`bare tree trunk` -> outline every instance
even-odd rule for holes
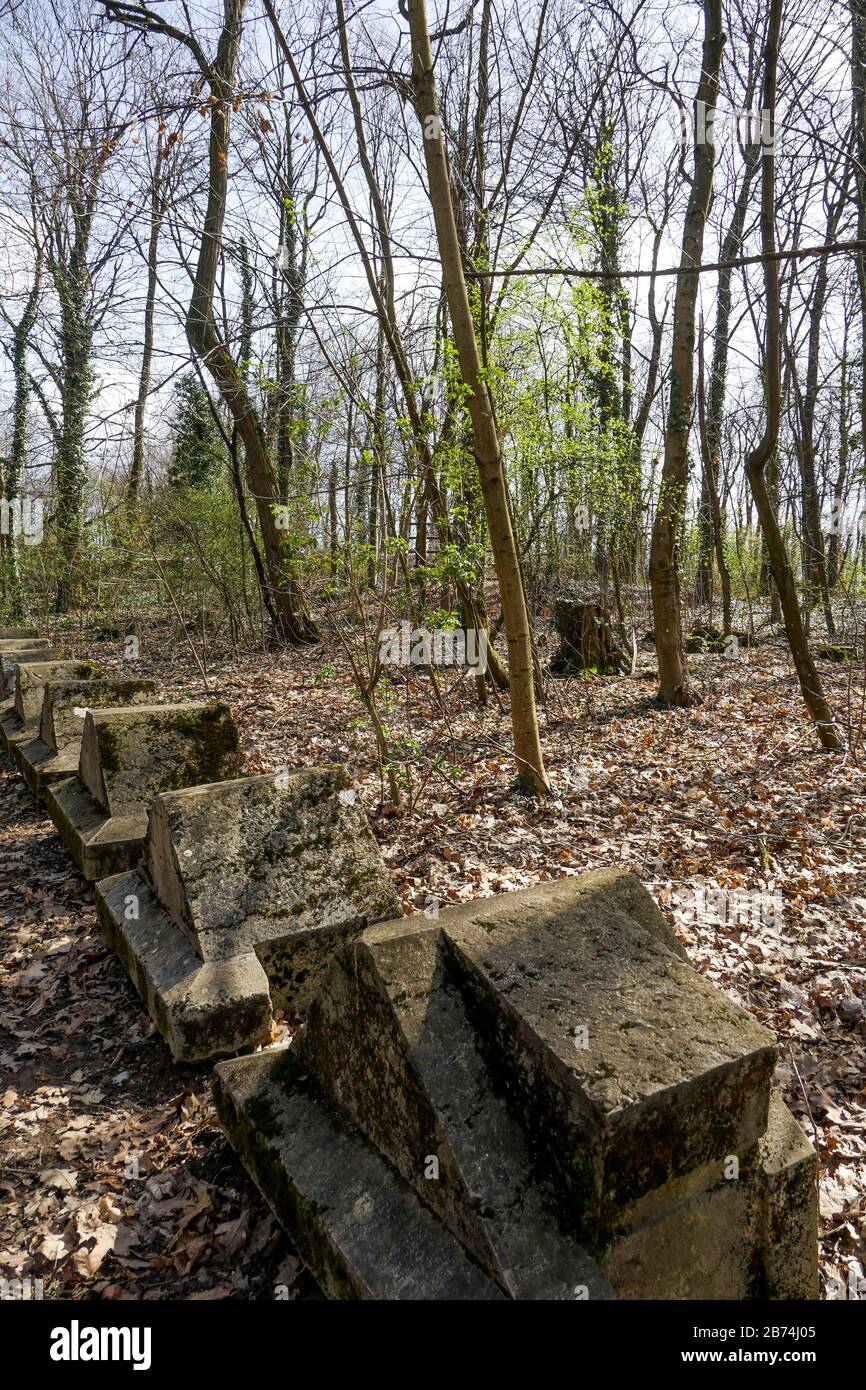
[[[775,159],[771,141],[763,151],[761,217],[761,237],[766,306],[764,373],[767,418],[763,438],[747,458],[746,471],[767,546],[774,580],[779,594],[786,631],[805,704],[816,725],[819,739],[824,749],[839,750],[843,745],[833,720],[810,649],[798,600],[796,586],[785,543],[767,487],[765,469],[777,447],[781,409],[781,310],[778,264],[773,258],[776,250],[775,221]],[[777,67],[783,0],[771,0],[768,36],[766,45],[762,109],[775,124]]]
[[[298,583],[285,564],[277,512],[279,493],[263,424],[250,395],[243,376],[217,330],[213,309],[217,274],[220,263],[229,174],[230,124],[236,66],[246,0],[224,0],[222,28],[213,60],[208,59],[194,33],[176,28],[153,10],[121,0],[104,0],[109,16],[130,27],[162,33],[188,48],[210,90],[209,121],[208,196],[186,328],[188,342],[213,378],[243,441],[249,489],[256,503],[273,608],[277,615],[279,636],[298,644],[318,640],[319,633],[309,614]]]
[[[696,602],[709,603],[712,590],[712,560],[715,552],[723,590],[723,605],[727,604],[726,633],[730,632],[730,580],[718,533],[721,522],[719,494],[719,459],[724,414],[731,318],[733,268],[727,267],[719,271],[712,361],[706,412],[706,445],[702,475],[701,509],[699,515],[700,553],[695,586]],[[721,247],[720,258],[723,262],[731,261],[741,252],[743,232],[753,180],[759,165],[759,154],[747,149],[745,166],[733,214]]]
[[[851,16],[851,72],[854,142],[858,164],[855,170],[856,184],[857,238],[861,241],[866,240],[866,0],[849,0]],[[861,320],[861,351],[866,357],[866,254],[861,251],[856,258]],[[860,416],[862,438],[866,441],[866,368],[861,373]]]
[[[797,391],[797,404],[800,427],[797,450],[802,486],[801,510],[800,515],[803,577],[807,610],[811,610],[819,600],[823,601],[828,633],[832,639],[835,631],[829,591],[816,463],[815,424],[820,385],[819,378],[822,333],[829,288],[829,272],[828,257],[824,254],[818,263],[810,312],[805,392]],[[830,244],[835,238],[844,204],[844,192],[828,211],[825,241]],[[795,370],[793,375],[796,386],[797,378]]]
[[[429,502],[429,516],[436,525],[439,543],[446,543],[451,533],[445,495],[437,478],[415,379],[396,319],[393,258],[387,214],[369,157],[358,95],[353,83],[345,29],[345,15],[341,0],[337,0],[337,13],[343,63],[352,107],[360,161],[372,202],[382,261],[381,273],[377,273],[349,197],[343,177],[316,116],[314,107],[281,27],[271,0],[262,0],[277,42],[292,75],[298,99],[330,174],[363,266],[369,290],[385,335],[385,342],[399,381],[426,495]],[[483,595],[474,592],[472,586],[459,578],[455,584],[463,612],[472,615],[469,625],[485,631]],[[500,688],[508,688],[509,678],[491,642],[488,648],[488,677]]]
[[[89,275],[85,259],[92,221],[91,217],[80,219],[81,232],[66,267],[60,254],[49,256],[52,274],[60,305],[61,330],[60,335],[63,370],[61,388],[62,421],[60,441],[55,462],[57,532],[62,549],[55,604],[56,613],[65,613],[72,603],[84,517],[84,494],[86,478],[85,431],[93,387],[91,356],[93,330],[88,311]]]
[[[147,399],[150,388],[154,335],[154,318],[158,273],[158,253],[160,232],[166,209],[166,198],[163,183],[163,168],[166,152],[161,133],[158,133],[151,185],[151,199],[150,222],[147,258],[147,281],[143,327],[143,347],[134,417],[133,449],[128,484],[128,500],[134,504],[138,495],[144,467],[144,421]]]
[[[463,270],[451,194],[449,171],[439,115],[433,61],[424,0],[409,0],[408,10],[412,45],[414,102],[422,130],[427,177],[443,271],[443,282],[463,381],[469,392],[468,400],[477,464],[499,585],[508,647],[512,721],[520,784],[529,792],[541,793],[549,791],[540,742],[534,687],[531,636],[508,500],[498,434],[482,367]]]
[[[336,462],[332,462],[329,474],[328,493],[329,537],[329,565],[331,576],[336,575],[338,570],[338,534],[339,536],[337,497],[337,475]]]
[[[698,276],[688,269],[700,264],[713,178],[714,146],[705,136],[704,121],[716,107],[724,36],[722,28],[722,0],[704,0],[704,34],[702,64],[695,105],[694,172],[685,218],[680,269],[677,279],[674,308],[670,395],[659,500],[652,533],[650,556],[650,579],[659,670],[659,700],[665,704],[686,706],[692,703],[684,654],[678,562],[679,535],[685,513],[688,478],[688,443],[693,412],[695,335]]]
[[[384,331],[380,323],[377,335],[376,360],[376,380],[373,431],[371,454],[371,471],[367,527],[367,538],[369,549],[367,572],[368,583],[372,588],[375,583],[378,563],[379,531],[379,518],[382,490],[387,484],[385,473],[386,422],[385,417],[386,377]]]
[[[829,537],[827,558],[828,572],[827,579],[830,590],[834,590],[841,576],[842,562],[842,549],[840,543],[840,531],[842,524],[843,501],[848,480],[848,469],[850,446],[849,421],[848,344],[849,322],[846,314],[840,372],[839,435],[838,467],[833,492],[833,513],[834,525]]]
[[[296,191],[291,128],[286,118],[285,150],[280,187],[282,194],[280,212],[283,255],[280,271],[282,281],[281,292],[277,301],[277,323],[276,332],[278,389],[276,406],[278,462],[277,467],[280,497],[285,502],[289,495],[290,481],[296,470],[296,415],[298,410],[297,355],[298,334],[303,313],[304,287],[306,272],[306,248],[299,230],[296,202]]]

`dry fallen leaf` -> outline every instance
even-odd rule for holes
[[[40,1181],[43,1185],[63,1191],[73,1191],[77,1185],[77,1175],[73,1169],[45,1169],[39,1175]]]

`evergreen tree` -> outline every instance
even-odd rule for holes
[[[213,482],[225,457],[225,448],[213,412],[208,394],[195,375],[187,374],[176,383],[173,418],[174,450],[168,474],[169,485],[178,489],[205,488]]]

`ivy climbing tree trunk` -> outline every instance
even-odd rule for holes
[[[724,551],[724,531],[719,474],[718,433],[711,435],[709,412],[706,403],[704,361],[703,321],[701,317],[698,342],[698,411],[702,466],[702,493],[701,506],[709,508],[709,524],[711,549],[708,563],[704,549],[703,518],[699,522],[699,543],[701,547],[696,585],[696,602],[710,602],[712,598],[712,560],[714,552],[719,573],[722,596],[722,611],[723,631],[726,636],[732,632],[732,599],[730,575]]]
[[[439,115],[433,59],[424,0],[408,0],[412,55],[412,87],[416,111],[421,125],[429,194],[433,209],[445,292],[462,379],[467,389],[475,452],[500,592],[508,648],[512,722],[520,785],[529,792],[540,793],[550,791],[540,743],[534,688],[531,635],[507,493],[500,445],[491,401],[482,366],[462,264],[446,153]]]
[[[292,131],[287,119],[284,157],[281,172],[282,199],[280,208],[282,261],[280,269],[281,289],[277,303],[276,343],[277,351],[277,387],[276,414],[279,486],[281,499],[285,502],[289,495],[290,481],[296,474],[296,445],[297,417],[300,402],[297,375],[297,348],[303,309],[307,254],[307,240],[301,233],[292,148]]]
[[[694,403],[694,366],[698,275],[689,269],[700,264],[713,179],[714,147],[707,135],[718,98],[720,68],[724,42],[722,26],[722,0],[705,0],[702,64],[694,111],[694,171],[686,210],[680,265],[675,292],[669,405],[659,499],[652,533],[649,566],[656,646],[659,668],[659,699],[663,704],[684,706],[692,703],[684,652],[679,573],[679,539],[685,512],[689,469],[688,446]]]
[[[84,517],[84,493],[86,477],[85,436],[87,417],[93,386],[91,356],[93,332],[88,308],[90,280],[87,262],[87,250],[93,218],[93,207],[79,205],[74,210],[75,238],[68,261],[63,255],[59,234],[53,229],[49,239],[48,261],[60,309],[60,336],[62,365],[61,398],[62,425],[55,463],[55,521],[60,550],[55,608],[58,613],[66,612],[72,603]]]
[[[27,422],[31,382],[27,361],[28,343],[35,324],[41,295],[44,257],[34,209],[33,230],[35,249],[34,277],[21,316],[13,331],[12,356],[13,387],[12,432],[9,457],[6,463],[3,492],[8,503],[24,505],[22,490],[27,454]],[[8,536],[2,539],[3,579],[3,593],[7,614],[13,622],[20,621],[24,614],[24,601],[14,528],[10,525]]]

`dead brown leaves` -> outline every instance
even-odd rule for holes
[[[217,694],[233,706],[251,772],[323,761],[345,761],[357,779],[407,912],[509,890],[609,863],[633,869],[651,888],[701,971],[769,1025],[779,1037],[783,1093],[818,1149],[821,1165],[822,1254],[829,1293],[866,1276],[866,786],[861,765],[819,752],[783,650],[772,644],[748,651],[741,661],[694,657],[704,702],[690,711],[663,711],[651,705],[652,682],[627,678],[550,681],[542,735],[555,795],[541,804],[512,794],[509,722],[494,702],[480,710],[464,683],[443,718],[420,680],[395,680],[388,724],[394,739],[407,739],[413,784],[425,788],[411,812],[396,817],[384,801],[372,736],[334,651],[250,655],[209,665],[214,689],[208,693],[182,644],[145,636],[142,660],[131,669],[110,646],[92,653],[132,675],[152,676],[172,700]],[[90,893],[70,868],[50,828],[36,816],[20,782],[2,785],[0,851],[9,870],[0,902],[6,920],[0,977],[15,1005],[0,1047],[1,1139],[10,1159],[2,1184],[13,1209],[1,1271],[47,1273],[53,1290],[77,1297],[253,1297],[296,1296],[299,1268],[217,1131],[204,1070],[182,1079],[94,928]],[[763,918],[730,910],[743,896],[779,906]],[[824,676],[842,707],[844,677],[831,667]],[[724,913],[695,910],[696,886],[706,902],[725,903]]]

